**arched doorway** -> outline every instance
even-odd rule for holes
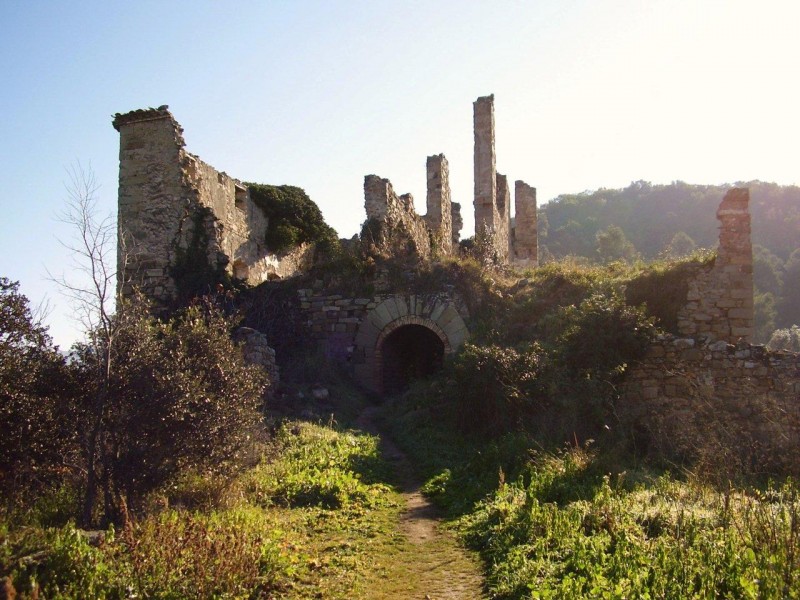
[[[445,350],[445,345],[439,335],[427,327],[416,324],[408,324],[396,328],[384,338],[380,351],[382,367],[382,389],[387,393],[396,393],[407,389],[413,381],[430,376],[442,367]]]

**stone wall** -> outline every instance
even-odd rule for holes
[[[782,464],[781,454],[800,451],[800,353],[770,352],[761,347],[742,343],[734,345],[722,340],[701,342],[693,338],[664,336],[652,343],[644,360],[632,366],[627,373],[617,411],[624,422],[640,432],[644,430],[649,441],[662,454],[692,457],[720,446],[719,452],[725,451],[725,446],[759,454],[751,458],[780,467],[797,468]]]
[[[691,337],[707,336],[713,339],[735,343],[740,340],[751,341],[754,333],[754,296],[752,268],[753,264],[750,232],[749,189],[735,188],[728,191],[718,209],[717,216],[721,223],[719,248],[715,262],[690,282],[686,305],[678,314],[678,331],[680,335]]]
[[[498,258],[503,262],[508,262],[509,258],[513,256],[513,250],[511,246],[511,195],[507,177],[498,173],[496,177],[497,179],[497,196],[496,200],[497,204],[498,220],[497,229],[495,235],[495,242],[498,252]]]
[[[306,266],[311,257],[311,248],[300,248],[285,260],[268,252],[264,242],[267,220],[263,213],[251,200],[246,186],[239,181],[215,169],[184,149],[183,129],[165,106],[155,109],[138,110],[114,116],[113,125],[120,133],[118,285],[124,295],[136,284],[158,306],[168,306],[179,292],[175,269],[185,262],[184,268],[225,272],[254,285],[273,275],[286,276]]]
[[[470,317],[465,303],[448,292],[404,295],[392,294],[379,294],[369,297],[345,297],[340,294],[319,294],[310,289],[300,289],[298,296],[306,325],[317,345],[327,358],[346,368],[362,386],[373,391],[380,392],[379,364],[376,360],[376,354],[380,355],[380,336],[383,331],[406,325],[420,325],[435,331],[446,340],[446,352],[451,353],[456,351],[469,335],[464,321]]]
[[[753,329],[753,291],[748,190],[734,188],[726,194],[716,213],[721,222],[719,250],[716,259],[689,279],[686,303],[678,312],[678,336],[665,335],[652,342],[645,357],[629,367],[616,413],[634,430],[645,431],[650,442],[663,454],[706,459],[716,453],[719,460],[744,461],[752,464],[737,464],[735,468],[774,468],[786,472],[800,473],[800,462],[792,458],[800,448],[800,354],[787,352],[769,352],[762,346],[749,344]]]
[[[366,175],[364,182],[365,207],[368,221],[378,224],[377,231],[373,231],[373,242],[377,250],[387,256],[415,255],[424,260],[429,259],[431,255],[430,235],[425,220],[415,212],[413,198],[409,193],[398,197],[388,179],[381,178],[376,175]]]

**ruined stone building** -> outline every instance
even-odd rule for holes
[[[137,110],[114,116],[113,125],[120,135],[118,284],[125,295],[134,283],[158,306],[168,306],[178,294],[181,278],[189,270],[204,269],[216,275],[226,274],[255,285],[272,275],[287,276],[308,265],[311,248],[302,247],[291,253],[280,257],[270,253],[264,242],[268,221],[262,210],[252,201],[246,185],[209,165],[184,149],[183,130],[165,105],[156,109]]]
[[[522,181],[516,181],[514,190],[515,220],[511,216],[511,191],[507,177],[496,171],[494,96],[479,97],[474,104],[474,199],[475,233],[490,248],[498,263],[538,266],[537,217],[536,190]],[[455,252],[463,223],[460,212],[461,204],[452,202],[449,181],[449,164],[444,154],[427,157],[427,215],[416,215],[411,194],[396,196],[389,180],[371,174],[365,177],[365,206],[368,218],[385,224],[387,231],[402,229],[420,255],[427,258],[433,255],[447,255]]]

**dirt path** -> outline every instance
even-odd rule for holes
[[[482,589],[483,579],[477,559],[459,546],[452,534],[441,528],[441,520],[436,509],[420,492],[421,482],[416,475],[408,458],[376,424],[375,415],[378,409],[368,406],[356,422],[361,429],[380,436],[382,454],[395,470],[406,507],[402,514],[396,554],[388,557],[382,568],[376,570],[366,584],[367,598],[374,599],[466,600],[485,598]]]

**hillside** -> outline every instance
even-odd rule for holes
[[[626,188],[617,190],[605,189],[577,194],[565,194],[542,206],[539,212],[539,240],[541,257],[559,259],[570,255],[584,257],[593,262],[606,262],[611,259],[640,257],[649,260],[662,256],[682,256],[697,248],[713,248],[717,243],[718,225],[715,214],[719,200],[731,186],[694,185],[678,182],[667,185],[655,185],[639,180]],[[750,189],[756,294],[756,317],[759,342],[766,342],[775,328],[786,328],[800,321],[800,187],[753,181],[734,185]]]

